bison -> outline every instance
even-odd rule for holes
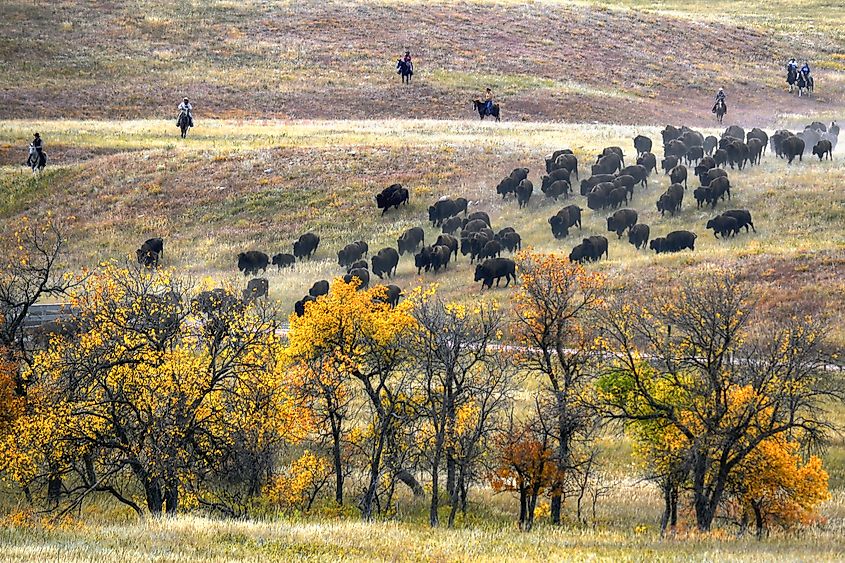
[[[639,224],[639,223],[630,227],[628,233],[628,241],[638,250],[645,247],[648,242],[650,235],[650,227],[646,224]]]
[[[384,276],[391,277],[396,274],[396,270],[399,260],[399,255],[397,251],[391,247],[387,247],[378,251],[377,254],[371,257],[372,269],[372,273],[376,275],[382,280]]]
[[[296,259],[294,255],[286,253],[278,253],[272,257],[271,264],[277,266],[278,270],[281,271],[281,269],[294,266]]]
[[[403,204],[407,205],[409,201],[409,191],[399,184],[393,184],[375,196],[378,208],[383,210],[381,215],[384,215],[391,207],[398,209]]]
[[[257,251],[246,251],[238,254],[238,260],[237,265],[239,270],[246,276],[251,274],[256,275],[259,270],[266,272],[267,267],[270,263],[270,258],[266,253]]]
[[[709,220],[706,225],[706,229],[713,229],[715,238],[719,238],[720,234],[724,239],[728,236],[732,236],[737,234],[739,230],[737,219],[729,216],[721,215]]]
[[[826,154],[830,161],[832,158],[832,149],[833,151],[832,143],[828,140],[821,140],[812,148],[812,154],[818,156],[820,160],[824,160],[823,159]]]
[[[357,241],[346,245],[342,250],[337,252],[338,261],[338,265],[342,267],[347,267],[365,256],[368,250],[368,246],[362,241]]]
[[[328,294],[329,290],[329,282],[326,280],[319,280],[312,285],[308,292],[309,295],[316,298],[317,297]]]
[[[398,249],[400,256],[406,253],[412,253],[416,251],[420,244],[424,244],[425,235],[424,230],[420,227],[413,227],[404,232],[397,240]]]
[[[619,239],[625,231],[637,223],[638,217],[637,211],[632,209],[622,209],[613,213],[613,215],[607,218],[607,230],[610,232],[615,232]]]
[[[516,189],[516,195],[519,209],[527,206],[530,200],[531,196],[533,192],[533,184],[529,180],[525,179],[519,183]]]
[[[370,274],[368,270],[363,268],[357,268],[352,270],[347,274],[343,276],[343,281],[348,284],[353,283],[353,280],[357,279],[360,280],[356,289],[358,290],[367,289],[370,281]]]
[[[745,228],[747,233],[750,227],[756,234],[756,229],[753,224],[751,214],[748,210],[728,210],[721,214],[725,216],[733,217],[737,222],[738,229]]]
[[[658,254],[663,253],[672,253],[681,251],[687,248],[694,251],[695,242],[697,235],[689,231],[674,231],[669,233],[666,237],[659,237],[652,240],[649,244],[649,248],[653,250]]]
[[[805,150],[805,144],[804,140],[796,136],[785,138],[781,143],[781,148],[783,154],[787,160],[788,164],[791,164],[796,156],[799,158],[799,162],[803,160],[803,154]]]
[[[306,258],[310,259],[316,251],[320,242],[320,237],[313,233],[309,232],[300,236],[293,244],[293,255],[299,260]]]
[[[652,141],[649,137],[641,135],[637,135],[633,140],[634,147],[636,152],[638,156],[644,153],[652,151]]]
[[[494,279],[496,282],[498,288],[501,278],[506,278],[506,288],[512,279],[516,280],[516,264],[512,259],[502,258],[491,258],[478,265],[475,271],[474,282],[482,281],[482,290],[486,287],[491,289]]]
[[[163,255],[163,238],[155,237],[146,240],[136,251],[136,258],[139,264],[142,264],[147,267],[157,267],[159,263],[160,259]]]
[[[248,281],[247,288],[243,290],[243,300],[245,303],[249,303],[263,296],[265,297],[268,295],[269,283],[266,278],[254,278]]]
[[[679,184],[683,183],[686,189],[687,184],[687,180],[688,172],[687,168],[683,165],[678,165],[669,172],[670,182],[672,184]]]
[[[440,200],[428,208],[429,216],[429,220],[435,227],[439,227],[445,219],[467,212],[468,201],[464,198],[448,199],[449,198]]]

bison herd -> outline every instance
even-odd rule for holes
[[[681,213],[691,177],[700,180],[692,192],[697,208],[712,208],[731,199],[732,186],[728,171],[759,165],[767,147],[790,164],[807,153],[830,160],[838,139],[839,127],[835,122],[828,127],[816,121],[798,133],[780,129],[770,136],[757,127],[747,132],[736,125],[727,128],[720,138],[704,135],[687,127],[666,126],[661,132],[664,157],[660,161],[652,151],[654,143],[648,136],[638,135],[632,139],[637,163],[626,165],[624,151],[618,146],[607,147],[594,156],[595,161],[579,168],[579,159],[570,148],[556,151],[545,159],[545,172],[540,178],[540,192],[548,201],[573,198],[573,175],[589,211],[610,213],[606,220],[607,232],[615,233],[619,240],[627,233],[627,241],[638,251],[647,247],[658,254],[695,250],[696,233],[681,229],[653,239],[651,226],[639,222],[639,213],[630,206],[648,187],[649,177],[661,172],[668,177],[669,185],[654,201],[661,216]],[[398,237],[395,248],[387,246],[370,255],[367,241],[354,241],[337,250],[337,265],[345,270],[344,281],[357,280],[359,289],[369,287],[372,275],[382,279],[395,277],[402,255],[412,255],[417,274],[444,272],[462,256],[475,266],[474,279],[483,289],[516,280],[516,263],[502,254],[520,251],[523,241],[518,231],[509,226],[494,230],[488,212],[470,211],[468,199],[443,197],[428,207],[428,222],[440,232],[432,244],[426,244],[425,230],[420,226],[409,228]],[[256,276],[274,265],[280,270],[312,258],[320,245],[320,237],[309,231],[293,242],[292,253],[269,254],[253,250],[238,253],[237,268],[246,276]],[[756,231],[749,209],[729,209],[707,220],[706,227],[719,239]],[[526,167],[513,170],[494,187],[503,200],[516,200],[519,210],[527,206],[535,191]],[[599,235],[580,237],[568,256],[572,262],[592,262],[610,258],[609,238]],[[570,203],[548,219],[551,235],[559,241],[568,238],[572,229],[582,230],[582,206]],[[375,195],[377,208],[384,213],[410,203],[410,191],[395,183]],[[163,253],[163,239],[151,238],[136,251],[138,263],[156,268]],[[301,316],[307,303],[329,292],[329,281],[319,280],[293,308]],[[269,284],[267,278],[252,278],[244,291],[244,302],[267,295]],[[397,285],[385,285],[385,302],[395,307],[403,292]],[[588,167],[591,176],[582,179],[579,172]]]

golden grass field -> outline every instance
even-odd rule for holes
[[[632,204],[655,237],[680,228],[698,233],[696,252],[657,256],[606,233],[604,212],[587,211],[584,198],[547,202],[539,188],[544,156],[557,148],[574,149],[584,178],[596,153],[606,146],[621,145],[630,164],[635,134],[650,135],[660,158],[659,130],[668,122],[719,135],[708,111],[715,83],[727,83],[736,106],[725,122],[773,130],[841,118],[845,103],[845,8],[830,0],[594,1],[340,2],[184,2],[174,5],[152,0],[110,4],[59,2],[44,10],[22,0],[0,2],[0,230],[1,250],[21,216],[58,218],[70,239],[62,267],[75,272],[110,259],[129,260],[146,237],[165,238],[164,266],[191,278],[198,288],[246,285],[235,265],[238,251],[290,252],[296,236],[310,230],[323,238],[315,259],[283,272],[269,271],[270,297],[286,315],[315,280],[342,275],[335,254],[345,243],[364,238],[374,254],[411,226],[424,226],[430,243],[439,231],[428,224],[426,208],[441,196],[468,197],[471,210],[489,211],[495,229],[512,225],[535,250],[567,254],[583,235],[604,234],[610,241],[610,259],[588,267],[605,272],[612,287],[625,292],[634,280],[666,285],[711,264],[732,265],[759,288],[764,311],[771,315],[814,314],[831,320],[831,340],[841,348],[845,341],[845,151],[841,146],[830,162],[809,156],[791,166],[767,152],[761,166],[730,173],[734,199],[712,210],[695,208],[692,176],[680,215],[662,218],[654,203],[669,183],[666,175],[651,176],[647,191],[637,188]],[[845,439],[837,434],[824,457],[833,498],[822,506],[823,524],[757,541],[718,531],[704,538],[684,531],[674,540],[659,540],[660,497],[652,486],[641,482],[627,441],[611,434],[601,446],[613,492],[598,503],[596,525],[580,526],[568,510],[568,525],[554,529],[544,517],[530,535],[516,531],[517,502],[509,495],[475,490],[469,514],[454,530],[429,530],[424,504],[404,497],[394,519],[364,525],[353,508],[341,513],[321,503],[311,515],[266,514],[255,520],[219,520],[191,514],[172,519],[138,521],[111,503],[94,503],[61,523],[27,513],[19,494],[9,483],[0,487],[0,560],[5,561],[436,561],[845,560]],[[467,256],[440,274],[419,275],[406,254],[394,282],[406,289],[433,282],[452,300],[477,300],[480,292]],[[818,80],[815,97],[799,99],[784,93],[780,68],[786,54],[813,58]],[[749,208],[758,231],[722,242],[703,227],[720,210]],[[527,166],[536,189],[527,210],[495,194],[496,183],[516,166]],[[546,220],[571,202],[585,208],[583,230],[557,242]],[[468,98],[491,84],[503,101],[503,123],[478,122]],[[380,216],[372,195],[396,181],[411,189],[411,205]],[[412,86],[403,90],[391,67],[405,45],[413,46],[420,70]],[[22,167],[31,133],[39,130],[51,162],[40,176]],[[197,124],[187,140],[179,140],[174,107],[187,92],[195,103]],[[508,306],[509,288],[485,294]],[[830,405],[839,427],[845,430],[845,409]]]

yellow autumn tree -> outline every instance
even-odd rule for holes
[[[49,348],[36,354],[27,376],[29,387],[27,413],[15,422],[11,436],[0,444],[2,469],[31,491],[48,479],[48,496],[63,499],[63,510],[70,510],[92,494],[108,494],[139,513],[175,513],[181,507],[203,506],[230,514],[242,514],[272,475],[278,450],[284,443],[298,441],[309,429],[310,419],[290,392],[274,322],[260,311],[229,299],[230,307],[203,312],[191,302],[189,288],[168,273],[105,264],[70,296],[78,315],[75,332],[53,336]]]
[[[365,413],[358,417],[365,430],[359,434],[368,438],[360,445],[367,459],[363,469],[367,482],[360,505],[364,520],[372,518],[377,504],[377,496],[388,452],[397,447],[404,429],[403,418],[410,393],[410,375],[407,369],[406,355],[402,345],[404,336],[415,322],[410,312],[411,303],[408,299],[394,308],[386,303],[386,288],[381,286],[359,291],[359,282],[345,283],[340,279],[331,284],[329,293],[305,305],[303,317],[292,315],[288,346],[286,352],[289,362],[311,378],[318,377],[328,391],[319,398],[327,408],[327,402],[342,394],[360,402]],[[342,428],[334,433],[337,442],[353,429]],[[334,469],[336,473],[342,470],[339,461],[335,456]],[[340,444],[335,441],[335,451],[340,452]]]
[[[328,459],[306,450],[301,456],[293,461],[278,475],[273,479],[267,487],[265,493],[268,500],[275,505],[285,509],[296,509],[309,510],[320,491],[330,478],[332,473],[331,465]]]

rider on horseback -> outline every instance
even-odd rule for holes
[[[487,87],[485,93],[485,98],[484,96],[485,104],[485,112],[489,115],[491,115],[493,110],[494,100],[493,94],[491,88]]]
[[[411,55],[409,50],[406,50],[404,57],[402,59],[407,66],[409,70],[413,73],[413,64]]]
[[[188,119],[188,123],[189,127],[193,127],[192,106],[189,101],[188,97],[185,97],[178,107],[180,114],[177,120],[177,126],[179,126],[182,115],[186,115]]]
[[[800,73],[804,76],[805,80],[805,81],[809,82],[810,68],[807,60],[805,62],[802,67],[801,66]]]
[[[725,101],[726,99],[726,95],[723,88],[719,88],[719,89],[715,97],[715,102],[712,111],[714,113],[716,113],[718,107],[721,102],[725,109],[725,114],[727,111],[727,106]]]
[[[43,142],[38,132],[35,132],[33,140],[31,141],[31,145],[35,150],[38,157],[41,158],[43,150]]]
[[[797,74],[798,70],[798,66],[795,59],[793,58],[792,58],[787,65],[787,70],[788,74],[793,72]]]

